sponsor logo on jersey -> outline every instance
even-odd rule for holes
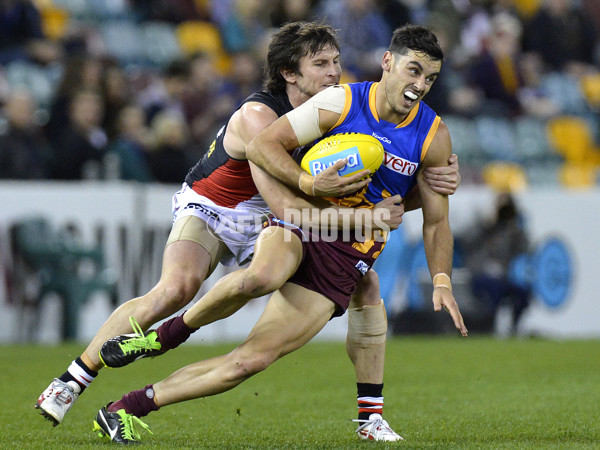
[[[392,143],[391,140],[386,137],[378,135],[375,131],[374,133],[373,131],[372,136],[379,140],[388,144],[390,144]]]
[[[368,270],[370,267],[368,264],[361,260],[359,260],[357,264],[355,266],[364,276]]]
[[[312,175],[314,176],[330,167],[338,161],[347,158],[349,159],[346,165],[343,169],[338,171],[340,176],[364,169],[364,165],[357,147],[355,146],[332,155],[322,157],[316,160],[310,162],[310,170]]]
[[[404,159],[390,153],[384,152],[383,165],[389,169],[397,173],[408,176],[412,176],[418,168],[418,164]]]

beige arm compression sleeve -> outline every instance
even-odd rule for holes
[[[300,145],[304,145],[322,136],[319,124],[319,109],[330,111],[341,114],[344,108],[346,97],[346,90],[341,86],[333,86],[320,92],[301,105],[286,114]]]

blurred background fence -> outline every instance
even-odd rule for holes
[[[177,185],[146,185],[129,182],[88,182],[38,183],[13,181],[0,184],[0,263],[3,270],[0,285],[0,342],[29,341],[56,342],[64,338],[86,340],[90,338],[116,305],[148,290],[159,279],[162,253],[171,222],[170,202]],[[600,219],[600,190],[570,191],[555,187],[526,190],[515,195],[515,202],[519,205],[531,243],[528,261],[514,270],[533,287],[532,302],[523,314],[517,334],[559,337],[600,337],[600,307],[596,294],[598,258],[600,242],[597,238]],[[402,228],[392,233],[392,238],[377,264],[390,320],[390,330],[396,332],[448,332],[453,330],[446,314],[431,312],[429,275],[425,270],[421,238],[421,218],[418,211],[406,214]],[[506,314],[501,307],[493,317],[481,317],[486,305],[469,291],[468,280],[470,272],[458,254],[455,258],[455,292],[473,332],[502,334],[508,331]],[[495,190],[483,187],[463,186],[451,200],[451,224],[457,237],[472,229],[472,225],[494,214]],[[261,312],[265,298],[252,302],[231,318],[208,327],[192,339],[203,341],[243,339]],[[332,320],[319,337],[329,339],[345,338],[346,318]],[[202,289],[202,293],[226,272],[221,266]]]
[[[459,154],[463,184],[451,201],[451,220],[456,239],[454,282],[472,329],[483,333],[565,336],[599,336],[599,306],[595,300],[600,204],[600,2],[596,0],[32,0],[16,0],[0,4],[0,326],[0,341],[89,339],[114,306],[149,289],[159,278],[163,246],[170,226],[170,199],[190,167],[202,156],[229,115],[246,96],[260,87],[269,36],[286,21],[323,19],[339,30],[344,82],[380,79],[380,60],[394,28],[410,22],[433,28],[446,54],[443,69],[426,100],[449,126],[455,152]],[[448,332],[448,321],[430,312],[418,213],[411,213],[393,237],[377,266],[393,332]],[[259,299],[228,321],[208,327],[197,339],[242,339],[260,312],[264,299]],[[509,192],[518,208],[504,232],[496,221],[498,201]],[[511,292],[496,298],[472,292],[496,282],[500,272]],[[321,336],[342,339],[345,332],[345,318],[332,321]],[[486,259],[487,273],[478,274],[478,262]],[[470,237],[490,235],[475,245]],[[220,268],[202,292],[226,269]]]

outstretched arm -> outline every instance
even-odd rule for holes
[[[453,248],[453,238],[448,219],[448,197],[434,191],[425,180],[424,171],[427,167],[440,166],[447,161],[451,151],[451,145],[447,126],[441,122],[439,127],[422,166],[417,175],[417,181],[423,204],[422,210],[423,216],[423,236],[426,255],[430,272],[434,283],[433,302],[435,312],[443,308],[447,310],[453,319],[455,326],[463,336],[467,336],[468,332],[456,301],[452,292],[451,279]]]

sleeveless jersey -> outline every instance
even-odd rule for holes
[[[431,108],[421,101],[417,104],[402,123],[398,125],[379,119],[375,106],[375,93],[378,82],[364,82],[341,85],[346,89],[346,102],[341,116],[333,128],[326,133],[324,137],[334,134],[346,132],[353,132],[367,134],[375,137],[382,143],[385,151],[382,164],[372,177],[372,182],[362,191],[354,195],[340,199],[329,198],[329,200],[348,206],[357,207],[371,207],[376,203],[387,197],[398,194],[404,198],[416,183],[416,172],[432,141],[441,120]]]
[[[212,143],[207,152],[187,174],[185,181],[195,192],[211,200],[217,205],[233,209],[241,203],[252,199],[258,195],[258,191],[252,179],[250,167],[248,161],[233,158],[226,153],[223,143],[227,124],[218,131],[216,138]],[[256,102],[263,103],[274,111],[279,117],[293,109],[286,94],[282,93],[277,94],[264,91],[254,93],[244,100],[238,109],[247,102]]]

